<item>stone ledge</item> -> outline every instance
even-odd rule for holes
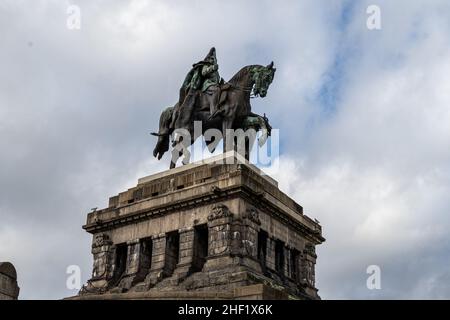
[[[144,184],[154,180],[166,177],[175,175],[176,176],[185,171],[205,165],[218,164],[240,164],[244,165],[248,167],[262,177],[268,182],[278,187],[278,182],[266,174],[259,168],[252,164],[239,154],[234,151],[230,151],[225,153],[192,163],[191,163],[178,167],[154,174],[138,179],[138,185]]]
[[[174,291],[144,292],[111,293],[101,294],[88,294],[80,296],[75,296],[66,298],[63,300],[274,300],[276,299],[287,300],[291,297],[285,292],[268,286],[263,284],[254,284],[256,285],[251,285],[234,288],[234,291]]]

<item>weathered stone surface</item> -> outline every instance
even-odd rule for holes
[[[220,163],[212,161],[191,164],[140,179],[137,186],[110,199],[109,207],[88,214],[87,223],[83,228],[94,236],[92,249],[94,265],[92,278],[80,292],[79,298],[133,298],[140,299],[163,298],[183,299],[209,297],[237,299],[246,298],[285,298],[318,299],[315,281],[316,246],[324,241],[319,224],[303,214],[303,208],[278,189],[277,183],[251,164],[227,160]],[[171,296],[166,291],[175,292]]]
[[[0,262],[0,300],[17,300],[20,290],[17,283],[17,274],[14,266],[9,262]]]

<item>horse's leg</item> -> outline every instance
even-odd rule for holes
[[[176,167],[177,160],[180,158],[183,153],[174,148],[172,151],[172,155],[170,164],[169,169],[172,169]]]
[[[188,142],[187,139],[184,145],[183,151],[180,155],[180,157],[182,153],[183,157],[182,164],[185,165],[189,163],[190,162],[191,152],[189,152],[188,148],[189,146],[187,144]],[[191,146],[193,144],[195,140],[191,140],[190,142]],[[184,144],[184,139],[183,142]]]
[[[223,142],[223,146],[224,154],[225,152],[233,150],[234,143],[233,139],[234,139],[229,129],[232,129],[232,125],[234,120],[233,118],[224,118],[222,121],[222,128]]]
[[[261,147],[265,144],[268,139],[269,135],[270,135],[269,130],[266,124],[264,119],[260,116],[258,116],[259,130],[263,132],[258,140],[259,147]]]
[[[183,154],[183,149],[182,144],[183,142],[178,136],[175,141],[174,139],[173,145],[173,149],[171,153],[172,155],[170,165],[170,167],[168,168],[172,169],[176,167],[176,164],[178,160]]]
[[[246,140],[245,151],[245,159],[248,161],[250,161],[250,153],[256,140],[256,136],[257,134],[256,129],[249,137],[248,135],[248,140]]]
[[[190,133],[191,140],[185,139],[182,141],[186,141],[186,142],[183,149],[183,155],[184,157],[182,162],[184,166],[190,162],[191,152],[189,152],[188,147],[194,145],[195,141],[203,134],[202,130],[196,130],[193,128],[191,128]],[[190,143],[190,145],[187,144]]]

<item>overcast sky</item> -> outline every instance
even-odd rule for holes
[[[0,261],[11,261],[17,267],[22,299],[56,299],[76,294],[66,288],[66,266],[79,265],[85,282],[92,272],[91,237],[81,228],[91,207],[106,207],[108,198],[136,184],[138,178],[168,168],[168,157],[159,162],[150,155],[156,140],[147,133],[157,128],[160,110],[176,102],[178,89],[191,64],[203,58],[212,46],[216,47],[221,77],[228,79],[243,66],[250,64],[267,64],[273,59],[278,70],[266,99],[252,99],[253,111],[267,114],[274,128],[281,129],[280,169],[273,172],[282,189],[304,207],[306,214],[320,221],[327,241],[318,247],[317,282],[319,293],[324,299],[375,298],[450,298],[450,43],[450,1],[440,1],[259,1],[79,1],[1,0],[0,8]],[[368,30],[366,8],[373,3],[381,8],[381,30]],[[381,270],[381,290],[369,290],[366,285],[368,265],[378,265]],[[73,4],[81,8],[81,30],[67,29],[67,7]]]

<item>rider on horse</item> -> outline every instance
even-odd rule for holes
[[[218,71],[218,67],[215,48],[212,47],[205,59],[199,62],[194,64],[192,68],[187,75],[180,90],[180,94],[178,103],[178,107],[172,119],[171,128],[174,128],[177,120],[179,124],[175,127],[184,127],[190,123],[191,117],[198,94],[202,93],[206,96],[208,101],[211,115],[216,111],[218,101],[219,87],[221,80]]]
[[[250,150],[258,131],[262,131],[262,135],[258,139],[260,146],[264,144],[272,131],[267,118],[251,112],[250,97],[265,97],[268,89],[273,80],[276,69],[273,66],[273,62],[266,66],[260,65],[249,65],[242,68],[226,83],[219,77],[217,61],[214,48],[212,48],[205,59],[193,65],[186,77],[180,90],[178,102],[172,107],[168,107],[161,113],[158,132],[151,133],[159,138],[153,151],[153,155],[159,159],[169,150],[170,139],[172,139],[172,156],[170,168],[175,167],[178,158],[183,155],[183,161],[189,161],[189,152],[186,148],[194,143],[199,136],[206,136],[207,131],[211,129],[215,132],[219,131],[220,135],[205,141],[211,153],[219,141],[223,140],[224,152],[237,148],[240,141],[235,141],[236,133],[240,136],[244,135],[245,148],[245,156],[248,160]],[[201,122],[201,130],[195,130],[195,122]],[[244,153],[244,151],[238,148],[238,152]]]

